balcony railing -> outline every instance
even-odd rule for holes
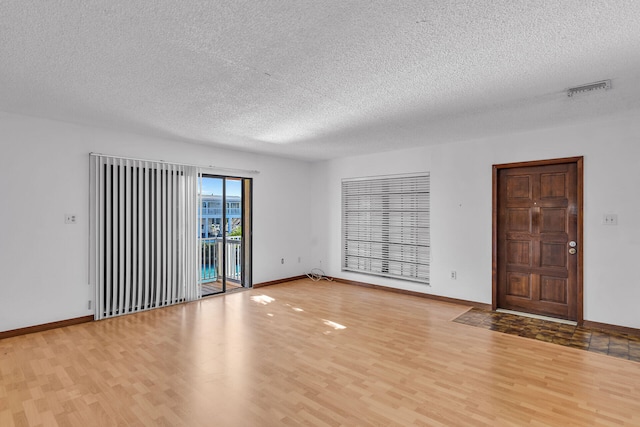
[[[223,257],[222,258],[223,239],[219,238],[203,238],[201,246],[201,283],[205,283],[218,281],[222,273],[221,264]],[[228,239],[224,244],[226,251],[226,275],[227,279],[239,283],[242,279],[242,243],[240,239],[234,240]]]
[[[222,218],[222,208],[201,208],[201,216],[205,217],[209,217]],[[239,218],[241,215],[241,208],[227,208],[225,214],[227,218]]]

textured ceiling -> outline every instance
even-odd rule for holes
[[[433,1],[255,0],[0,0],[0,110],[244,150],[312,160],[453,141],[580,121],[640,107],[640,0],[488,1],[466,0]],[[570,98],[563,91],[568,87],[610,78],[614,89]]]

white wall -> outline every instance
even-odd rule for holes
[[[334,160],[314,164],[311,242],[313,267],[321,265],[328,275],[432,294],[486,303],[491,303],[491,257],[492,165],[496,164],[575,156],[584,156],[584,252],[584,320],[639,328],[640,283],[635,269],[640,257],[640,113],[635,111],[623,115],[561,128],[547,129],[471,141]],[[341,182],[342,178],[418,172],[431,171],[431,209],[432,257],[431,286],[341,271]],[[606,226],[601,224],[603,213],[617,213],[619,226]],[[457,280],[450,280],[450,270],[457,270]]]
[[[254,175],[253,250],[253,282],[256,283],[303,274],[309,267],[309,164],[305,162],[212,148],[199,145],[164,140],[8,114],[0,112],[0,331],[8,330],[94,314],[86,308],[88,300],[93,298],[93,290],[88,285],[88,259],[89,153],[94,152],[178,162],[259,170],[260,174]],[[64,225],[64,213],[76,213],[79,219],[77,225]],[[285,265],[279,262],[285,257]]]
[[[491,303],[491,168],[493,164],[581,155],[585,157],[584,298],[586,320],[640,328],[637,306],[640,301],[640,288],[634,266],[640,255],[640,199],[637,194],[640,181],[640,114],[636,111],[597,122],[457,143],[312,163],[232,151],[0,113],[0,331],[8,330],[93,314],[86,306],[93,293],[88,284],[88,255],[89,151],[178,162],[216,165],[262,171],[254,177],[254,283],[299,275],[313,267],[322,267],[329,275],[479,302]],[[345,272],[340,270],[340,188],[341,178],[417,172],[430,170],[432,178],[432,286]],[[605,226],[600,223],[603,213],[618,213],[619,226]],[[75,213],[80,216],[78,225],[64,225],[64,213]],[[449,280],[449,270],[457,270],[458,280]]]

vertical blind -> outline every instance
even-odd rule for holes
[[[428,172],[424,174],[350,179],[343,179],[342,184],[342,227],[343,237],[342,270],[370,274],[414,281],[429,284],[430,246],[430,178]]]
[[[202,295],[199,284],[199,249],[198,211],[200,204],[197,188],[199,173],[197,167],[138,160],[124,159],[95,155],[93,159],[92,175],[94,196],[92,201],[94,244],[92,255],[93,261],[92,270],[96,286],[96,301],[95,308],[96,320],[197,299]]]

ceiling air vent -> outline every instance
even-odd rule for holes
[[[571,97],[576,94],[579,94],[596,90],[609,89],[611,88],[611,80],[605,80],[596,82],[583,85],[567,89],[567,97]]]

